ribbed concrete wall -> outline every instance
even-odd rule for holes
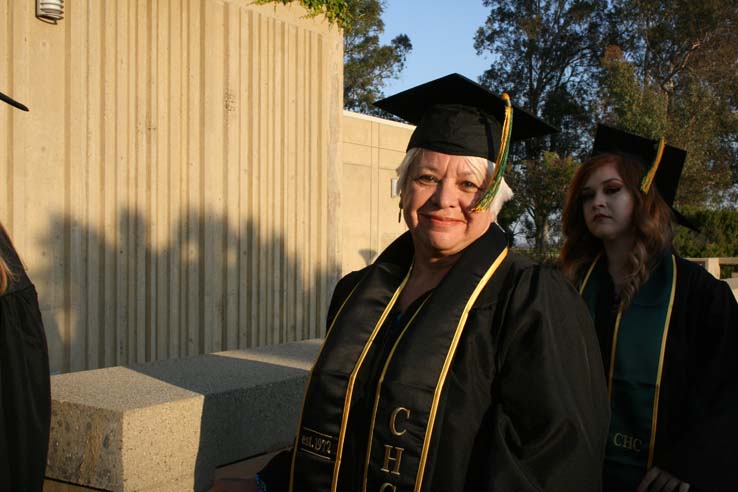
[[[66,19],[53,26],[35,19],[33,0],[0,2],[0,89],[30,106],[30,114],[0,106],[0,219],[9,229],[39,291],[53,371],[71,371],[204,353],[320,336],[330,291],[340,271],[340,215],[342,43],[341,32],[321,19],[307,19],[299,6],[249,6],[247,1],[189,0],[77,0],[66,2]]]
[[[404,222],[398,222],[399,198],[392,196],[391,183],[401,162],[414,127],[382,119],[344,111],[343,126],[343,158],[342,211],[343,215],[342,240],[342,270],[344,274],[362,268],[368,264],[397,237],[407,229]]]

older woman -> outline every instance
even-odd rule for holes
[[[49,367],[45,335],[35,289],[27,276],[8,234],[0,222],[0,491],[18,491],[41,492],[43,485],[49,435],[50,415],[50,400]],[[25,106],[0,92],[0,100],[26,111]]]
[[[494,223],[500,207],[512,194],[502,178],[509,141],[549,133],[552,128],[456,73],[377,102],[380,107],[417,125],[399,171],[400,207],[409,231],[388,247],[371,266],[345,276],[336,287],[330,307],[326,340],[310,377],[293,451],[277,457],[259,474],[259,487],[269,491],[527,491],[598,491],[608,415],[597,344],[586,309],[578,295],[556,271],[540,267],[508,251],[504,231]]]
[[[596,135],[593,156],[578,169],[569,190],[563,216],[564,231],[567,237],[560,258],[565,275],[580,288],[594,318],[602,353],[612,411],[603,480],[604,491],[736,491],[733,469],[738,422],[738,358],[738,305],[728,285],[712,277],[704,269],[672,253],[672,205],[686,152],[601,124]],[[677,221],[685,222],[677,212]]]

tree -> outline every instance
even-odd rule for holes
[[[601,61],[601,100],[600,113],[603,119],[620,127],[655,138],[665,135],[668,142],[688,150],[688,158],[677,198],[678,204],[722,206],[736,202],[730,191],[738,182],[738,19],[738,0],[709,0],[702,2],[651,0],[614,0],[609,14],[610,28],[609,45]]]
[[[380,114],[379,110],[371,106],[374,101],[381,98],[385,80],[396,77],[404,69],[406,57],[413,47],[409,38],[406,34],[397,35],[387,46],[380,44],[379,37],[384,31],[384,24],[381,17],[385,4],[380,0],[347,0],[352,17],[344,26],[344,107],[349,110],[370,114]]]
[[[685,228],[679,228],[676,232],[674,243],[675,249],[681,256],[690,257],[738,257],[738,211],[724,208],[719,210],[711,210],[688,207],[681,210],[687,218],[700,232],[696,233]],[[738,266],[730,266],[726,265],[721,267],[722,272],[721,278],[730,277],[731,273],[737,270]]]
[[[588,105],[593,96],[591,89],[598,58],[598,50],[605,10],[605,2],[573,0],[483,0],[484,5],[491,8],[490,14],[475,36],[475,47],[478,54],[491,53],[495,62],[480,78],[481,83],[494,91],[507,92],[515,103],[525,107],[533,113],[562,128],[562,134],[552,141],[553,149],[562,155],[580,152],[585,143],[580,136],[591,128],[591,118]]]
[[[512,205],[525,214],[522,221],[522,228],[527,240],[535,245],[535,253],[543,253],[547,247],[551,246],[554,238],[560,238],[560,215],[563,208],[566,192],[570,183],[577,165],[573,158],[569,156],[563,158],[553,152],[544,152],[540,160],[523,160],[506,174],[506,179],[516,193]]]
[[[557,154],[542,154],[548,146],[544,141],[527,141],[523,149],[511,155],[511,183],[517,194],[515,200],[526,200],[526,205],[517,209],[525,212],[522,222],[537,251],[542,252],[550,241],[557,214],[563,201],[567,182],[562,186],[558,180],[556,166],[573,162],[571,156],[580,156],[586,151],[593,122],[592,106],[596,101],[596,86],[600,41],[605,32],[606,2],[597,0],[484,0],[483,4],[491,9],[490,14],[475,36],[477,54],[491,53],[495,62],[480,78],[481,83],[494,91],[508,93],[516,104],[560,127],[562,133],[549,139],[551,148]],[[539,193],[536,197],[527,198],[528,193]]]
[[[350,17],[349,9],[347,0],[299,0],[301,5],[307,10],[310,16],[321,15],[325,15],[328,20],[341,26],[345,25],[348,21]],[[278,3],[287,4],[295,0],[256,0],[257,4]]]

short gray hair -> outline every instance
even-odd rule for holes
[[[414,147],[409,149],[396,171],[398,177],[395,192],[401,197],[402,191],[404,190],[407,179],[408,172],[411,166],[416,160],[422,156],[423,147]],[[515,194],[503,178],[497,193],[489,207],[496,219],[503,205],[511,199]],[[487,172],[491,175],[494,170],[496,163],[482,157],[472,156],[463,156],[469,164],[476,165],[479,163],[485,163],[487,167]]]

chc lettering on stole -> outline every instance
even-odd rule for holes
[[[404,449],[390,444],[384,444],[384,454],[383,465],[380,470],[390,475],[401,476],[400,468]],[[397,407],[391,412],[389,422],[389,429],[392,435],[398,437],[404,435],[408,429],[402,428],[402,421],[409,420],[411,414],[410,410],[404,407]],[[395,492],[398,488],[388,480],[380,486],[379,492]]]
[[[637,453],[641,452],[643,441],[633,436],[620,433],[615,433],[613,437],[613,444],[617,447],[636,452]]]

